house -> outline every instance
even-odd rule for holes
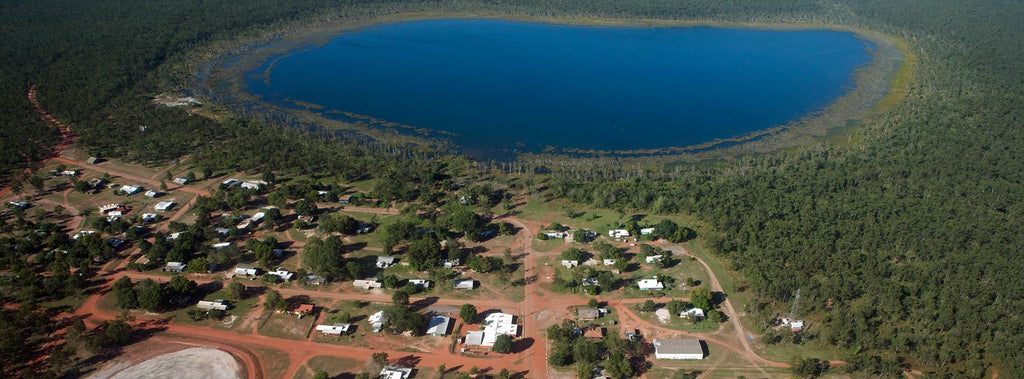
[[[20,209],[26,209],[30,207],[30,204],[26,202],[22,201],[10,201],[8,204],[12,207]]]
[[[185,270],[187,265],[182,262],[167,262],[165,267],[165,271],[174,272],[181,272]]]
[[[173,183],[181,185],[185,185],[189,183],[189,181],[187,178],[181,177],[177,177],[172,180]]]
[[[518,336],[518,326],[514,321],[514,315],[503,313],[493,313],[487,315],[482,323],[485,332],[482,346],[492,346],[496,340],[497,336],[503,334],[508,335],[514,338]]]
[[[230,229],[226,228],[215,228],[214,230],[218,235],[223,236],[221,237],[228,236],[230,233]]]
[[[792,332],[799,332],[803,330],[804,326],[804,320],[798,320],[786,318],[781,318],[781,322],[783,326],[789,326]]]
[[[72,237],[74,240],[78,240],[81,236],[95,234],[96,232],[97,231],[87,230],[82,230],[73,235]]]
[[[222,182],[221,184],[228,187],[232,187],[241,184],[241,181],[233,178],[232,178]]]
[[[466,336],[464,342],[467,346],[483,346],[484,336],[485,332],[481,330],[482,331],[468,331]]]
[[[108,213],[117,210],[122,209],[122,205],[118,204],[105,204],[107,205],[102,205],[98,207],[100,214],[106,215]]]
[[[234,270],[234,274],[238,275],[249,276],[254,276],[259,274],[260,269],[250,265],[238,265]]]
[[[108,238],[107,241],[110,246],[116,249],[117,249],[124,245],[127,241],[117,238]]]
[[[406,379],[410,377],[412,372],[411,368],[400,367],[396,366],[388,365],[383,368],[379,375],[380,379]]]
[[[167,240],[174,240],[178,239],[181,234],[181,232],[176,232],[168,235],[166,237]]]
[[[690,308],[679,313],[679,317],[682,317],[697,320],[697,321],[702,320],[705,316],[703,309],[699,308]]]
[[[453,282],[453,288],[457,290],[471,290],[475,288],[475,280],[471,279],[455,279]]]
[[[583,278],[581,281],[581,285],[584,286],[598,286],[599,284],[597,279],[595,278]]]
[[[91,165],[100,163],[104,161],[102,158],[94,157],[89,157],[86,162],[86,163]]]
[[[562,239],[567,238],[569,234],[565,232],[556,231],[550,230],[549,230],[541,232],[548,238],[555,239]]]
[[[440,316],[434,316],[429,320],[428,328],[425,334],[437,337],[443,337],[448,334],[449,329],[452,323],[450,317]]]
[[[333,324],[329,325],[325,324],[320,324],[315,327],[316,330],[321,332],[326,335],[340,335],[345,333],[350,330],[351,324]]]
[[[651,264],[655,263],[660,262],[663,257],[663,255],[654,255],[652,256],[647,256],[645,259],[646,263]]]
[[[586,329],[582,335],[583,338],[593,341],[601,340],[606,334],[606,329],[602,327],[592,327]]]
[[[338,202],[342,204],[349,204],[351,201],[351,196],[349,195],[340,196]]]
[[[379,311],[373,314],[368,317],[368,322],[372,327],[373,333],[379,333],[388,319],[384,311]]]
[[[626,230],[619,229],[615,230],[609,230],[608,235],[613,238],[617,238],[630,237],[630,233]]]
[[[243,181],[238,185],[242,188],[253,190],[257,191],[263,188],[266,184],[265,182],[259,181]]]
[[[426,289],[430,288],[431,283],[429,280],[421,279],[410,279],[407,283],[414,285],[418,288]]]
[[[174,207],[177,204],[172,201],[162,201],[155,205],[154,209],[157,211],[167,211]]]
[[[311,274],[306,277],[306,281],[308,284],[315,285],[322,285],[327,283],[327,281],[325,277],[313,275],[314,274]]]
[[[634,340],[634,341],[640,338],[641,334],[639,330],[637,329],[633,329],[631,330],[627,329],[625,333],[625,337],[630,340]]]
[[[53,173],[56,176],[75,176],[79,175],[80,171],[78,170],[68,170],[58,171],[54,170]]]
[[[263,218],[267,215],[263,212],[256,212],[250,219],[251,222],[256,223],[261,222]]]
[[[198,302],[197,306],[199,309],[210,310],[227,310],[230,308],[230,304],[224,300],[219,299],[211,301],[203,300]]]
[[[395,263],[396,257],[392,256],[378,256],[376,260],[376,267],[381,268],[387,268],[391,266]]]
[[[376,288],[383,288],[383,283],[375,278],[370,278],[363,280],[353,280],[353,286],[357,288],[361,288],[365,290]]]
[[[577,316],[582,319],[588,320],[592,320],[596,319],[600,317],[600,313],[598,308],[590,307],[577,307]]]
[[[278,268],[278,269],[272,272],[268,272],[268,274],[276,276],[280,278],[284,281],[289,281],[295,274],[281,268]]]
[[[452,259],[448,260],[444,260],[442,263],[443,267],[447,269],[452,269],[458,267],[461,263],[462,262],[458,259]]]
[[[643,279],[638,282],[638,286],[640,290],[664,290],[664,285],[655,278],[652,279]]]
[[[564,267],[569,268],[575,267],[575,266],[579,265],[579,261],[577,260],[562,260],[561,263]]]
[[[641,228],[640,231],[641,235],[650,235],[654,233],[655,229],[656,228]]]
[[[141,187],[128,185],[124,185],[118,190],[121,192],[127,195],[133,195],[141,191],[142,189]]]
[[[221,242],[223,243],[219,243],[211,245],[211,248],[216,249],[220,249],[225,248],[231,246],[231,243],[229,242]]]
[[[141,221],[149,223],[158,221],[159,217],[157,214],[149,213],[144,213],[142,216]]]
[[[655,357],[658,359],[675,359],[698,360],[703,359],[705,355],[704,352],[703,341],[696,339],[654,339],[653,344],[655,348]]]
[[[93,188],[100,189],[107,183],[107,181],[101,178],[96,178],[89,180],[88,184]]]
[[[606,266],[613,266],[616,262],[618,260],[614,259],[603,259],[603,264]]]
[[[292,304],[287,312],[291,314],[299,315],[299,318],[311,314],[314,310],[314,304],[300,304]]]
[[[146,191],[143,195],[149,198],[155,198],[163,195],[163,193],[161,192],[150,190]]]

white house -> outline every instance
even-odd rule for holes
[[[660,262],[663,257],[663,255],[654,255],[652,256],[647,256],[645,259],[646,263],[651,264],[658,262]]]
[[[175,203],[172,201],[162,201],[155,205],[154,209],[157,211],[167,211],[174,207]]]
[[[650,235],[654,233],[655,229],[656,228],[641,228],[640,231],[641,235]]]
[[[363,280],[353,280],[353,286],[357,288],[361,288],[365,290],[376,288],[383,288],[383,283],[375,278],[370,278]]]
[[[653,344],[655,348],[655,357],[658,359],[672,359],[699,360],[703,359],[705,355],[702,341],[695,339],[654,339]]]
[[[202,300],[198,302],[197,306],[199,309],[210,310],[227,310],[231,305],[224,300],[218,299],[212,301]]]
[[[381,379],[406,379],[410,377],[413,369],[409,368],[388,365],[383,368],[379,375]]]
[[[368,322],[372,327],[374,333],[378,333],[382,330],[384,323],[386,323],[388,319],[384,311],[380,311],[373,314],[368,317]]]
[[[461,263],[459,259],[452,259],[450,260],[444,260],[442,263],[443,267],[447,269],[452,269],[459,266]]]
[[[216,249],[220,249],[225,248],[231,246],[231,243],[229,242],[221,242],[223,243],[219,243],[211,245],[211,248]]]
[[[618,260],[614,259],[603,259],[603,264],[606,266],[613,266],[616,262]]]
[[[122,204],[105,204],[107,205],[102,205],[98,207],[100,214],[106,215],[108,213],[119,209],[122,208]]]
[[[142,189],[141,187],[128,185],[124,185],[118,190],[127,195],[132,195],[137,193],[141,191]]]
[[[483,336],[480,346],[493,346],[496,340],[497,336],[503,334],[508,335],[514,338],[518,336],[518,326],[514,321],[514,315],[503,313],[492,313],[487,315],[481,324],[483,327]]]
[[[376,262],[376,267],[381,268],[387,268],[391,266],[395,263],[396,257],[392,256],[378,256]]]
[[[629,237],[630,233],[626,230],[620,229],[616,229],[618,230],[609,230],[608,235],[613,238],[618,238]]]
[[[279,268],[273,272],[269,272],[268,274],[276,276],[280,278],[284,281],[289,281],[294,275],[294,273],[288,271],[281,268]]]
[[[562,239],[567,238],[569,234],[565,232],[556,231],[550,230],[549,230],[541,232],[548,238],[555,239]]]
[[[167,240],[174,240],[178,239],[181,234],[181,232],[177,232],[169,234],[166,237]]]
[[[679,317],[690,318],[690,319],[701,320],[705,317],[704,311],[700,308],[691,308],[680,312]]]
[[[251,181],[245,181],[240,184],[241,189],[242,188],[254,190],[259,190],[262,188],[263,184],[259,182]]]
[[[638,288],[641,290],[663,290],[665,285],[655,278],[653,279],[643,279],[638,282]]]
[[[241,184],[241,181],[237,179],[232,178],[227,180],[226,180],[221,183],[222,185],[230,187]]]
[[[804,327],[804,320],[798,320],[786,318],[782,318],[781,321],[783,326],[789,326],[792,332],[801,332]]]
[[[146,191],[143,195],[149,198],[153,198],[161,196],[163,193],[161,192],[150,190]]]
[[[583,278],[581,281],[581,285],[586,286],[598,286],[598,280],[595,278]]]
[[[453,288],[459,290],[459,289],[464,290],[471,290],[475,288],[475,280],[471,279],[455,279],[453,282]]]
[[[426,333],[428,335],[439,337],[444,337],[448,332],[451,322],[451,318],[443,316],[434,316],[430,319]]]
[[[577,260],[562,260],[561,263],[564,267],[569,268],[575,267],[575,266],[579,265],[579,261]]]
[[[325,324],[321,324],[316,326],[316,330],[329,335],[340,335],[345,333],[349,331],[351,324],[335,324],[329,325]]]
[[[185,185],[189,182],[187,178],[181,177],[177,177],[173,179],[173,183],[181,185]]]
[[[140,219],[144,222],[153,222],[157,221],[158,217],[158,215],[157,214],[149,213],[144,213]]]
[[[165,270],[171,272],[181,272],[185,270],[186,266],[183,262],[167,262],[166,267],[165,265]]]
[[[431,283],[429,280],[421,279],[411,279],[407,282],[414,285],[418,288],[422,288],[425,289],[430,288]]]
[[[253,266],[247,265],[238,265],[234,270],[234,274],[238,275],[249,276],[254,276],[259,274],[260,269]]]

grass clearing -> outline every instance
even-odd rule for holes
[[[322,355],[312,358],[304,364],[303,369],[298,370],[293,378],[300,379],[313,378],[318,371],[324,371],[328,373],[329,377],[337,377],[344,373],[357,373],[359,369],[364,363],[351,359]]]
[[[298,316],[279,312],[273,312],[268,318],[258,329],[259,334],[266,336],[299,340],[305,339],[309,334],[317,318],[312,315],[300,318],[299,320]]]

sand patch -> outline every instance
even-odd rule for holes
[[[161,378],[190,379],[217,378],[240,378],[240,368],[234,357],[228,353],[214,348],[199,347],[187,349],[158,356],[128,367],[122,363],[118,363],[103,369],[90,377],[97,379]]]
[[[666,308],[661,308],[655,311],[655,313],[659,321],[663,324],[667,323],[670,320],[671,314]]]

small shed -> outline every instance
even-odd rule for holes
[[[453,281],[453,288],[457,290],[471,290],[475,288],[475,280],[471,279],[457,279]]]

